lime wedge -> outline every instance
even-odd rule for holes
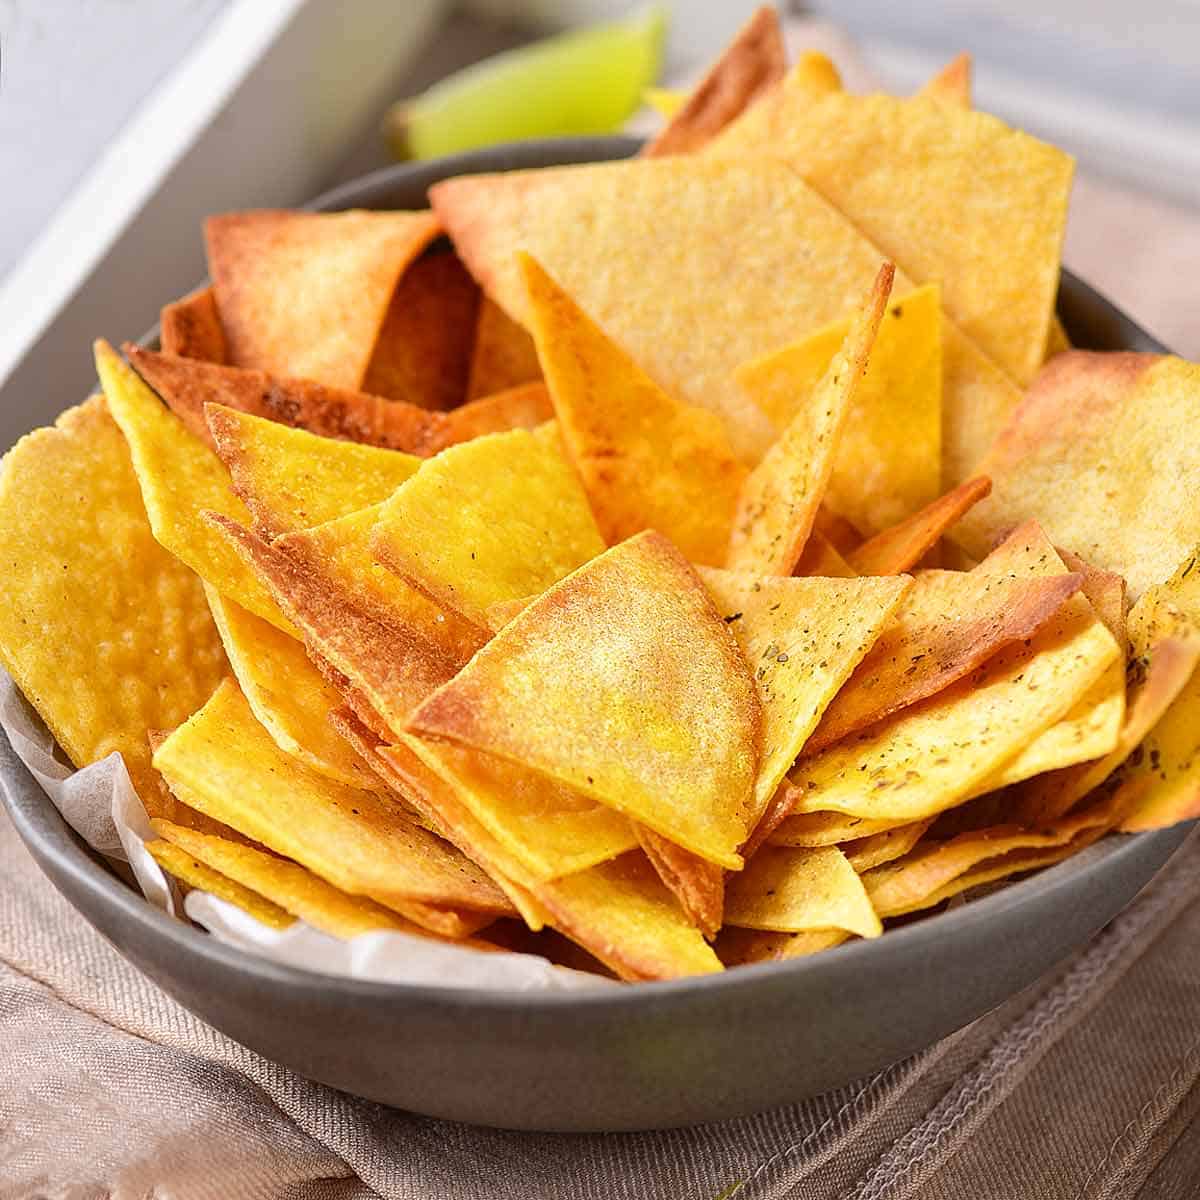
[[[444,79],[417,98],[395,104],[386,117],[384,135],[399,158],[429,158],[502,142],[540,137],[607,133],[618,129],[640,105],[644,89],[655,81],[659,70],[666,23],[664,10],[656,5],[615,22],[572,31],[495,56]]]

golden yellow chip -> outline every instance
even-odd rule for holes
[[[730,925],[771,931],[804,932],[838,929],[869,938],[882,934],[882,926],[858,874],[838,847],[807,849],[769,846],[762,849],[742,871],[729,879],[726,898],[726,920]]]
[[[636,837],[656,874],[676,899],[689,921],[710,939],[716,935],[723,922],[724,888],[725,872],[722,868],[700,857],[642,825],[636,825]]]
[[[941,319],[938,286],[931,285],[890,301],[881,322],[865,374],[858,385],[838,443],[823,503],[869,537],[912,515],[939,496],[941,473]],[[780,430],[785,429],[818,385],[847,336],[849,320],[840,320],[791,345],[738,368],[735,378]]]
[[[294,859],[344,891],[367,896],[389,907],[411,901],[494,914],[512,912],[506,899],[483,873],[452,847],[403,817],[394,805],[373,792],[346,787],[313,772],[280,750],[256,719],[236,685],[225,680],[202,709],[172,733],[157,750],[153,761],[169,783],[178,780],[202,810],[282,855]]]
[[[1025,401],[979,467],[993,479],[993,494],[961,523],[953,538],[974,554],[1000,531],[1031,517],[1040,521],[1053,541],[1083,556],[1090,564],[1123,575],[1134,598],[1168,577],[1200,539],[1200,509],[1180,501],[1179,481],[1195,478],[1200,469],[1200,441],[1192,432],[1200,426],[1200,366],[1169,356],[1074,351],[1058,355],[1043,369]]]
[[[218,454],[230,473],[234,490],[250,511],[256,531],[271,540],[281,534],[322,524],[385,500],[415,473],[422,460],[407,453],[320,436],[218,405],[208,405],[207,416]]]
[[[336,937],[347,939],[369,932],[387,930],[421,934],[425,931],[388,909],[364,897],[351,895],[336,888],[300,865],[261,850],[223,838],[186,829],[166,821],[154,821],[155,831],[170,844],[222,876],[264,898],[288,914]]]
[[[917,94],[947,105],[969,110],[972,106],[972,85],[973,59],[969,53],[964,52],[960,54],[932,77],[926,83]]]
[[[511,319],[499,305],[484,294],[480,302],[474,340],[467,392],[469,402],[540,379],[541,371],[533,339],[520,324]]]
[[[798,789],[797,812],[833,810],[868,817],[923,819],[958,804],[1038,736],[1064,718],[1121,653],[1115,641],[1083,596],[1076,594],[1026,642],[1003,650],[956,684],[923,702],[809,757],[802,758],[789,776]],[[1033,527],[1012,551],[1013,573],[1033,576],[1066,573],[1048,540]]]
[[[421,705],[408,724],[414,733],[476,746],[538,770],[614,808],[718,865],[738,870],[742,862],[737,852],[753,823],[762,713],[755,687],[737,643],[690,566],[666,539],[652,532],[639,535],[602,554],[544,593],[504,628],[451,680]]]
[[[379,561],[439,603],[485,629],[487,605],[539,592],[602,551],[604,546],[578,477],[556,449],[526,429],[485,436],[447,450],[431,460],[381,508],[371,546]]]
[[[713,947],[725,966],[745,965],[807,956],[838,945],[848,940],[851,935],[841,930],[828,930],[798,933],[787,933],[725,926]]]
[[[724,621],[733,632],[754,677],[763,707],[763,739],[751,824],[757,825],[775,792],[825,710],[883,630],[912,584],[908,577],[856,579],[759,577],[705,568],[699,572]]]
[[[521,384],[470,402],[445,414],[448,444],[455,444],[491,433],[504,432],[515,429],[534,429],[555,418],[554,409],[544,382],[538,381]]]
[[[250,888],[228,877],[200,860],[187,850],[168,841],[159,839],[146,843],[146,849],[163,869],[190,887],[209,893],[241,909],[269,928],[283,929],[293,925],[295,918],[283,908]]]
[[[214,510],[240,523],[249,520],[246,508],[231,490],[228,473],[215,455],[189,435],[180,422],[106,342],[98,341],[95,346],[96,364],[109,408],[127,441],[150,524],[158,542],[215,589],[288,633],[294,631],[265,589],[201,515],[206,510]]]
[[[894,267],[884,263],[863,305],[851,322],[839,348],[815,386],[811,388],[779,438],[747,478],[740,494],[726,564],[733,569],[768,575],[790,575],[798,563],[830,479],[843,430],[864,376],[894,278]],[[765,383],[775,393],[787,384],[791,360],[786,359],[763,377],[752,373],[748,378],[752,388]],[[748,394],[758,402],[758,393],[752,389]]]
[[[532,327],[565,446],[581,478],[601,532],[610,545],[651,527],[670,538],[691,561],[715,566],[723,563],[746,469],[733,455],[720,418],[706,410],[675,400],[650,379],[527,254],[522,256],[522,267],[529,298]]]
[[[213,289],[209,286],[197,290],[182,298],[163,307],[160,314],[160,344],[165,354],[218,363],[227,362],[227,348]]]
[[[429,212],[367,212],[313,213],[277,210],[259,210],[211,216],[204,225],[208,259],[231,364],[311,379],[337,387],[353,389],[361,387],[397,283],[406,268],[438,233],[438,222]]]
[[[833,544],[819,531],[814,527],[810,534],[793,574],[797,576],[808,577],[820,576],[836,578],[855,578],[859,576]]]
[[[815,811],[787,814],[776,827],[770,838],[771,844],[800,847],[815,847],[846,844],[913,824],[900,818],[866,818],[832,811]],[[793,789],[792,800],[799,799]]]
[[[157,775],[151,768],[147,729],[174,727],[202,703],[224,673],[224,657],[197,577],[158,544],[152,533],[126,443],[100,396],[62,414],[55,426],[27,434],[4,457],[0,475],[0,553],[10,580],[0,595],[0,660],[74,765],[83,767],[119,750],[141,799],[151,812],[162,811]]]
[[[927,818],[843,843],[839,847],[854,870],[860,874],[908,854],[917,844],[933,823],[934,818]]]
[[[356,754],[329,723],[329,713],[343,703],[340,695],[311,663],[301,643],[207,587],[208,602],[232,668],[252,712],[280,748],[319,774],[352,787],[371,788],[377,785],[374,776],[361,765]]]

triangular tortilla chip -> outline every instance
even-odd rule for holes
[[[858,574],[828,539],[814,527],[805,545],[804,550],[796,564],[793,575],[803,577],[821,576],[839,578],[857,578]]]
[[[840,848],[847,860],[857,873],[862,874],[875,867],[902,857],[910,852],[933,823],[934,818],[928,818],[869,835],[841,844]]]
[[[661,132],[644,147],[641,153],[647,157],[690,153],[703,146],[783,79],[787,69],[787,57],[783,34],[775,7],[764,5],[757,9],[691,92],[682,106]]]
[[[1077,573],[1031,578],[1019,558],[1023,531],[1019,530],[972,572],[929,571],[920,573],[886,628],[830,705],[804,748],[812,754],[902,709],[936,693],[963,677],[1000,649],[1031,636],[1079,589],[1083,580]]]
[[[1200,508],[1180,501],[1180,481],[1197,478],[1200,468],[1200,366],[1172,357],[1147,354],[1072,352],[1057,356],[1043,369],[1026,398],[978,469],[993,478],[993,494],[956,531],[953,538],[975,554],[1002,530],[1032,516],[1041,522],[1053,540],[1084,556],[1094,566],[1123,575],[1135,600],[1150,585],[1167,578],[1200,538]]]
[[[837,847],[802,849],[771,846],[760,851],[744,870],[731,878],[727,887],[726,920],[730,925],[776,931],[803,932],[839,929],[865,937],[880,936],[883,927],[856,871]]]
[[[197,577],[154,539],[125,440],[99,395],[61,415],[54,426],[26,434],[5,454],[0,475],[0,553],[11,578],[0,594],[0,660],[74,766],[84,767],[119,750],[137,792],[152,815],[168,815],[172,805],[150,764],[147,727],[173,727],[203,703],[224,673],[224,656]]]
[[[110,411],[126,438],[152,530],[158,542],[215,589],[288,633],[294,630],[265,589],[200,514],[212,509],[237,522],[249,521],[249,513],[231,489],[228,473],[215,454],[190,436],[179,421],[105,341],[95,344],[96,365]]]
[[[952,107],[969,110],[972,106],[972,87],[973,59],[970,53],[962,52],[930,79],[926,83],[917,94]]]
[[[1082,595],[1075,595],[1029,640],[994,655],[973,673],[929,699],[797,763],[789,777],[799,790],[796,812],[834,810],[860,816],[918,820],[955,806],[1038,736],[1064,717],[1120,654],[1118,645]],[[1029,575],[1066,574],[1051,544],[1033,527],[1027,540]]]
[[[605,552],[544,593],[482,648],[459,674],[422,704],[409,723],[412,732],[473,745],[533,767],[617,809],[712,862],[735,870],[742,866],[737,850],[748,834],[754,814],[753,788],[758,762],[762,715],[754,685],[736,642],[686,560],[661,536],[649,531]]]
[[[724,870],[640,824],[636,829],[636,835],[643,851],[660,880],[675,897],[688,919],[708,938],[714,938],[723,923],[725,879]]]
[[[365,392],[435,410],[449,410],[465,400],[480,291],[455,254],[446,250],[422,255],[405,270],[395,288],[361,385]]]
[[[860,233],[802,182],[791,168],[766,156],[746,162],[679,156],[452,178],[432,187],[431,198],[463,260],[488,293],[515,318],[528,323],[528,307],[515,253],[519,248],[531,253],[599,326],[672,396],[723,416],[734,452],[748,462],[757,461],[774,436],[769,422],[732,379],[733,369],[855,310],[877,272],[882,256]],[[912,283],[898,276],[897,287],[906,292]]]
[[[848,555],[849,564],[862,575],[887,575],[910,570],[932,551],[939,541],[971,508],[988,495],[992,486],[989,477],[980,476],[968,480],[932,502],[911,517],[877,534]]]
[[[713,565],[723,562],[746,469],[733,455],[721,421],[711,412],[678,401],[659,388],[579,307],[531,257],[522,254],[522,267],[529,298],[532,326],[564,442],[585,487],[600,530],[610,545],[653,527],[671,539],[691,561]]]
[[[296,919],[283,908],[260,894],[214,869],[183,848],[161,838],[145,842],[145,849],[163,870],[191,888],[206,892],[244,911],[269,928],[284,929],[292,925]],[[168,826],[173,829],[182,827]]]
[[[866,818],[838,812],[815,811],[802,813],[791,813],[777,826],[770,839],[773,844],[801,847],[815,847],[844,844],[910,825],[912,823],[900,818]],[[784,784],[792,790],[790,798],[793,805],[798,801],[798,794],[790,784]]]
[[[203,708],[171,734],[155,753],[155,765],[169,781],[180,780],[190,795],[202,801],[204,811],[282,855],[292,858],[345,892],[367,896],[388,907],[414,901],[499,915],[512,912],[508,902],[487,876],[452,847],[401,816],[390,803],[373,792],[345,787],[310,771],[280,750],[255,718],[235,684],[226,680]]]
[[[160,316],[160,343],[163,353],[220,364],[227,361],[227,348],[213,290],[211,286],[195,290],[186,296],[163,307]]]
[[[280,748],[317,773],[351,787],[374,788],[376,778],[362,767],[357,756],[329,724],[328,714],[343,703],[339,694],[312,664],[301,643],[207,587],[206,592],[210,609],[238,683],[255,716]]]
[[[212,216],[204,223],[208,262],[232,365],[314,380],[337,388],[360,389],[394,292],[403,272],[438,232],[438,220],[430,212],[368,212],[312,213],[281,210],[257,210]]]
[[[467,390],[468,402],[541,379],[541,371],[532,337],[495,302],[484,294],[479,305]]]
[[[491,433],[504,432],[515,429],[535,429],[555,417],[554,407],[545,384],[541,380],[515,386],[472,401],[446,414],[447,444],[455,444]]]
[[[851,935],[841,930],[829,930],[794,933],[747,929],[726,925],[714,945],[721,960],[726,966],[745,965],[803,957],[834,947],[848,940]]]
[[[430,461],[382,506],[371,545],[378,561],[443,605],[484,629],[488,604],[538,593],[603,550],[604,545],[576,474],[558,451],[530,431],[516,430],[480,438],[445,451]]]
[[[722,618],[734,634],[755,679],[764,711],[762,752],[756,784],[752,825],[757,825],[782,779],[801,751],[825,709],[881,633],[903,600],[911,582],[907,577],[887,579],[765,578],[706,568],[699,573]]]
[[[823,502],[868,537],[912,515],[939,495],[941,472],[941,314],[938,289],[935,284],[889,302],[864,375],[857,388],[840,437]],[[818,385],[846,337],[850,320],[842,320],[782,349],[740,367],[734,375],[778,428],[784,430]]]
[[[205,407],[218,454],[230,473],[234,492],[243,500],[252,516],[255,530],[268,539],[333,520],[387,499],[416,472],[422,460],[402,452],[323,437],[217,405],[209,405]]]
[[[726,563],[732,569],[765,574],[790,575],[801,556],[826,489],[840,445],[840,437],[861,384],[892,285],[895,268],[884,263],[868,296],[851,322],[840,347],[779,438],[746,479],[739,500]],[[787,363],[778,377],[771,373],[771,389],[776,389],[788,378]],[[751,375],[751,388],[763,381]],[[757,389],[747,393],[757,400]]]

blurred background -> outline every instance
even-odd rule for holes
[[[135,336],[153,322],[160,302],[186,290],[204,274],[198,221],[221,208],[297,204],[325,188],[390,161],[378,125],[388,105],[479,59],[553,31],[619,16],[637,7],[621,0],[22,0],[0,0],[0,173],[6,200],[0,230],[0,381],[6,410],[14,390],[54,390],[56,410],[88,386],[90,338]],[[831,52],[851,87],[909,91],[964,48],[974,54],[976,105],[1072,151],[1080,161],[1066,260],[1175,349],[1200,356],[1195,280],[1200,277],[1200,0],[841,0],[781,4],[793,50],[813,45]],[[662,77],[667,84],[687,84],[756,7],[752,0],[673,0]]]

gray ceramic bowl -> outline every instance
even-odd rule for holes
[[[38,863],[67,899],[124,955],[191,1011],[240,1042],[316,1080],[374,1100],[432,1115],[503,1127],[550,1130],[632,1130],[718,1120],[809,1097],[897,1060],[950,1033],[1028,985],[1081,945],[1124,907],[1184,839],[1186,827],[1107,841],[1081,856],[961,908],[803,960],[743,968],[715,977],[637,986],[593,995],[499,994],[335,979],[279,966],[231,948],[153,909],[107,869],[70,830],[0,734],[0,780],[13,822]],[[379,172],[322,197],[313,207],[420,208],[430,183],[455,174],[622,157],[637,147],[629,139],[588,139],[524,144]],[[1162,350],[1145,333],[1078,280],[1064,274],[1059,310],[1074,343],[1091,348]]]

